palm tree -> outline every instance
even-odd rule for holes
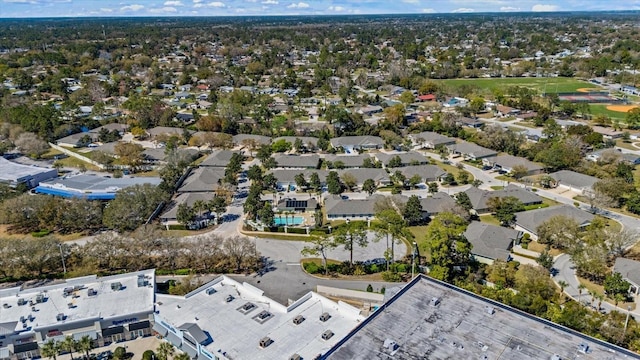
[[[590,290],[589,293],[589,294],[591,297],[590,305],[593,309],[593,305],[595,301],[597,294],[598,293],[594,290]]]
[[[41,355],[50,359],[56,360],[56,356],[58,355],[60,348],[60,344],[54,340],[49,340],[49,341],[43,344],[40,351],[41,351]]]
[[[86,335],[85,334],[77,343],[77,350],[80,352],[84,352],[86,356],[87,359],[91,358],[90,357],[90,351],[94,348],[93,343],[93,341],[90,336]]]
[[[580,304],[581,295],[584,289],[586,289],[586,286],[585,285],[581,283],[578,287],[579,295],[578,301]]]
[[[561,280],[561,281],[558,282],[558,286],[561,288],[561,292],[562,294],[564,293],[564,289],[569,285],[567,282]]]
[[[73,356],[73,351],[76,349],[77,343],[72,336],[66,336],[61,345],[61,348],[68,351],[72,360],[74,359]]]
[[[173,360],[191,360],[191,358],[189,354],[185,353],[181,353],[173,357]]]
[[[156,354],[159,360],[168,360],[169,355],[173,356],[175,352],[173,345],[167,342],[162,342],[156,350]]]
[[[598,301],[598,311],[600,311],[602,303],[604,299],[604,295],[600,294],[597,295]]]

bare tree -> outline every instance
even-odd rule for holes
[[[310,256],[308,255],[316,256],[320,255],[322,257],[322,261],[323,267],[325,271],[325,275],[328,274],[327,259],[327,252],[331,250],[336,248],[338,244],[331,238],[324,236],[312,236],[310,240],[308,241],[311,245],[304,247],[301,252],[303,255]]]
[[[36,134],[29,132],[24,133],[20,134],[14,143],[19,150],[31,156],[38,157],[48,151],[49,145],[43,140],[39,138]]]
[[[248,238],[244,237],[234,236],[235,237],[228,238],[222,245],[224,253],[228,256],[235,266],[235,269],[238,273],[243,267],[248,267],[246,261],[253,257],[257,259],[257,254],[255,246]]]

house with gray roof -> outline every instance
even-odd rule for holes
[[[408,179],[412,178],[413,176],[417,175],[421,177],[423,183],[438,181],[448,173],[436,165],[419,165],[417,166],[407,166],[399,168],[390,168],[389,170],[393,175],[397,170],[404,175]]]
[[[304,155],[273,154],[272,156],[276,162],[278,168],[288,169],[317,169],[320,164],[320,158],[318,154]]]
[[[419,199],[421,204],[423,213],[423,218],[434,216],[438,214],[443,212],[450,211],[456,204],[455,199],[448,194],[441,192],[437,192],[427,197]]]
[[[338,195],[331,195],[325,199],[324,203],[327,219],[332,220],[362,220],[373,219],[375,215],[375,203],[384,195],[374,195],[364,199],[344,199]]]
[[[623,279],[627,281],[631,284],[629,292],[637,296],[640,292],[640,262],[630,259],[619,257],[615,261],[613,271],[621,274]]]
[[[185,179],[180,187],[177,191],[178,193],[193,192],[213,192],[218,188],[224,176],[225,168],[199,167],[191,172]]]
[[[477,261],[490,265],[497,259],[507,261],[511,260],[510,252],[511,248],[519,242],[523,234],[521,231],[515,230],[510,228],[492,225],[476,221],[472,221],[468,226],[463,235],[469,242],[472,246],[471,253]]]
[[[91,143],[97,139],[97,134],[92,133],[88,132],[79,132],[81,133],[72,134],[56,140],[56,144],[60,146],[67,147],[72,147],[72,148],[85,146],[88,144],[84,142],[85,136],[88,136]]]
[[[600,180],[596,177],[579,173],[569,170],[563,170],[552,173],[548,175],[555,180],[556,185],[567,189],[581,193],[585,190],[591,189],[594,184]]]
[[[372,179],[377,186],[386,186],[392,184],[388,174],[384,169],[376,168],[355,168],[353,169],[343,169],[337,171],[341,179],[342,179],[344,175],[348,174],[356,179],[356,183],[359,188],[362,188],[363,183],[368,179]]]
[[[362,167],[365,159],[375,160],[368,154],[341,155],[328,154],[324,157],[324,161],[331,164],[330,168],[357,168]],[[339,167],[334,165],[339,162]]]
[[[414,134],[409,134],[408,137],[411,141],[414,149],[422,149],[420,148],[435,149],[436,147],[443,146],[452,145],[456,143],[456,139],[433,132],[425,131],[427,132],[423,132]]]
[[[215,150],[205,158],[205,160],[200,163],[200,166],[205,167],[226,167],[229,163],[234,153],[239,153],[238,151],[222,150]]]
[[[501,155],[483,158],[482,161],[485,166],[489,166],[497,170],[503,171],[509,174],[512,172],[515,167],[524,167],[527,171],[526,176],[533,175],[542,173],[544,169],[543,165],[533,162],[525,158],[506,154]]]
[[[421,165],[428,164],[429,160],[423,155],[415,151],[410,151],[408,152],[377,153],[373,156],[386,167],[392,159],[399,158],[401,166],[416,165]]]
[[[340,147],[344,149],[346,153],[350,153],[356,151],[367,150],[380,149],[384,147],[384,142],[381,137],[376,136],[372,136],[367,135],[363,136],[346,136],[330,139],[330,143],[333,148],[336,149]]]
[[[570,205],[559,205],[550,207],[516,213],[516,229],[526,231],[530,233],[534,236],[537,236],[537,228],[543,223],[553,217],[558,216],[565,216],[576,221],[580,227],[586,227],[592,222],[595,217],[594,215]]]
[[[238,134],[233,136],[233,144],[236,146],[245,146],[248,141],[255,141],[259,145],[269,145],[271,142],[271,137],[261,135],[245,134]]]
[[[183,132],[184,134],[185,129],[181,128],[173,127],[169,127],[160,126],[145,130],[151,139],[161,136],[176,136],[182,138]],[[194,131],[190,130],[185,130],[190,133],[194,133]]]
[[[447,146],[450,152],[454,157],[461,156],[466,160],[480,160],[484,158],[495,156],[498,155],[496,151],[482,147],[473,143],[466,142],[459,143]]]
[[[315,211],[318,206],[318,202],[315,198],[311,197],[307,197],[303,198],[299,197],[294,198],[290,197],[285,197],[280,199],[276,205],[276,208],[281,212],[285,211],[304,212]]]
[[[541,204],[543,200],[542,198],[533,192],[512,184],[502,189],[493,191],[484,190],[474,187],[468,188],[465,192],[469,198],[472,206],[475,211],[480,214],[489,212],[489,199],[494,198],[514,197],[525,205]]]

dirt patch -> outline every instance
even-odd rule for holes
[[[588,93],[593,92],[597,90],[596,88],[580,88],[576,90],[578,91],[576,92]]]
[[[625,113],[633,109],[634,109],[639,107],[636,105],[610,105],[606,107],[608,111],[609,110],[612,111]]]

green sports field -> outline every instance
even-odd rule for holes
[[[465,79],[453,79],[439,80],[437,81],[452,89],[465,85],[477,88],[479,93],[486,92],[491,93],[495,89],[500,89],[504,90],[511,86],[516,86],[527,87],[533,89],[540,94],[546,91],[546,93],[556,93],[575,92],[582,88],[592,88],[596,90],[603,89],[588,82],[572,78],[561,78],[487,78]]]

